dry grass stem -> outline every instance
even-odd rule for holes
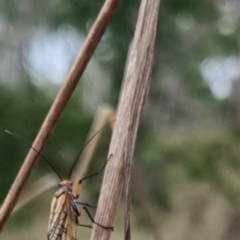
[[[58,120],[78,83],[81,76],[83,72],[102,36],[114,12],[115,11],[120,0],[106,0],[106,1],[95,23],[92,28],[80,53],[71,70],[67,79],[65,83],[62,87],[56,98],[33,144],[34,148],[41,152],[46,144]],[[0,211],[0,232],[1,232],[12,211],[16,204],[22,190],[25,184],[28,179],[33,168],[37,162],[39,155],[34,151],[30,150],[14,182],[4,202]]]
[[[74,184],[78,184],[78,180],[86,176],[88,168],[95,152],[100,139],[102,134],[104,130],[103,130],[97,134],[91,141],[87,146],[84,151],[80,162],[76,168],[76,172],[75,170],[74,173],[73,180]],[[97,132],[109,123],[113,121],[112,116],[115,116],[115,111],[111,108],[107,106],[104,106],[100,107],[95,115],[95,117],[91,128],[88,135],[87,139],[89,139]]]
[[[130,181],[130,176],[124,173],[131,172],[132,159],[135,146],[136,136],[143,107],[147,97],[150,84],[154,48],[157,25],[158,12],[160,0],[154,0],[150,1],[146,0],[142,0],[137,23],[135,34],[127,68],[124,86],[118,110],[117,119],[110,146],[109,155],[112,154],[112,157],[107,166],[105,172],[96,215],[95,221],[105,226],[113,226],[114,219],[121,193],[124,179],[126,183]],[[109,240],[112,231],[94,225],[93,231],[91,236],[91,240]],[[128,211],[130,211],[129,207],[128,205]]]
[[[47,191],[52,188],[57,186],[59,182],[59,178],[57,177],[55,173],[48,173],[35,182],[31,184],[31,185],[25,194],[21,197],[13,211],[13,213],[15,213],[26,205],[33,200],[43,193]]]

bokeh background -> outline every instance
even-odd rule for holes
[[[231,240],[240,239],[240,0],[201,0],[161,0],[152,82],[149,97],[145,107],[139,131],[135,153],[135,163],[133,175],[133,204],[132,211],[133,239],[142,240],[148,239],[163,240]],[[3,201],[28,151],[25,141],[31,143],[36,135],[82,44],[103,3],[103,0],[92,1],[84,0],[55,1],[9,0],[0,2],[0,191],[0,202]],[[44,154],[63,176],[67,175],[73,161],[85,140],[93,118],[98,108],[103,104],[108,104],[115,108],[120,92],[128,50],[133,36],[140,1],[123,0],[96,51],[81,81],[51,138]],[[1,239],[8,240],[22,239],[27,240],[46,239],[47,225],[51,198],[56,189],[52,189],[38,197],[12,216],[2,234]],[[110,137],[110,130],[106,130],[89,171],[94,171],[105,161]],[[101,176],[86,183],[83,196],[90,204],[97,204]],[[52,171],[44,161],[40,160],[31,176],[25,191],[35,181]],[[123,239],[123,204],[121,200],[115,223],[115,231],[112,239]],[[78,239],[88,239],[91,230],[79,228]],[[20,141],[5,133],[3,129],[8,129],[22,136],[24,140]],[[89,222],[84,217],[83,222]]]

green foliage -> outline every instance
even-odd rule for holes
[[[239,132],[232,134],[229,129],[229,100],[221,101],[214,98],[200,70],[200,66],[205,59],[238,54],[239,20],[236,24],[236,29],[230,34],[224,34],[219,31],[219,24],[224,15],[220,10],[219,1],[175,0],[161,1],[158,30],[156,43],[152,85],[144,119],[146,123],[139,133],[138,144],[136,148],[136,160],[151,199],[154,204],[165,210],[171,210],[171,200],[174,190],[193,182],[201,182],[211,186],[233,202],[240,204],[239,181],[240,159],[239,152]],[[4,133],[4,129],[8,129],[21,135],[27,142],[31,143],[38,131],[54,99],[59,87],[48,83],[44,86],[38,87],[33,84],[34,79],[18,79],[24,82],[23,86],[16,89],[2,85],[0,89],[0,110],[1,114],[0,125],[0,164],[1,168],[0,197],[2,202],[16,175],[29,148],[23,143]],[[69,25],[82,36],[86,36],[98,13],[104,1],[75,0],[65,1],[54,2],[44,1],[31,2],[25,1],[30,10],[26,15],[27,8],[21,7],[17,1],[4,1],[0,3],[0,11],[5,21],[9,22],[9,29],[13,29],[5,39],[0,41],[5,43],[0,48],[1,52],[8,45],[9,39],[16,37],[16,42],[21,42],[16,34],[23,31],[30,33],[35,28],[45,27],[54,31]],[[95,55],[102,68],[110,78],[112,85],[106,98],[116,105],[122,81],[129,46],[133,37],[138,9],[140,2],[123,0],[120,5],[99,46]],[[68,174],[71,165],[84,143],[92,118],[83,108],[81,100],[83,90],[76,93],[63,114],[45,150],[44,154],[65,178]],[[109,131],[108,131],[97,154],[96,160],[91,166],[90,173],[98,170],[106,159]],[[91,204],[96,204],[99,191],[101,175],[84,184],[86,191],[90,190]],[[42,158],[36,168],[36,176],[52,171]],[[23,212],[16,222],[29,218],[30,212]],[[28,67],[24,71],[28,75]],[[191,126],[196,127],[193,132]]]
[[[149,191],[151,198],[162,208],[171,207],[171,193],[174,189],[178,188],[190,182],[203,182],[211,186],[233,202],[239,204],[240,194],[238,186],[240,167],[239,138],[229,132],[227,133],[212,132],[209,134],[197,132],[185,132],[184,135],[167,136],[163,134],[156,139],[148,135],[144,138],[145,143],[142,147],[142,141],[139,143],[144,150],[143,154],[137,154],[137,164],[142,166],[145,174],[142,176]],[[137,153],[139,148],[137,146]]]
[[[12,90],[1,87],[0,102],[0,112],[4,114],[4,118],[2,118],[0,123],[1,129],[0,139],[2,148],[0,148],[0,163],[2,171],[1,176],[4,181],[1,181],[0,185],[1,191],[0,199],[3,200],[13,181],[32,142],[52,102],[52,97],[49,97],[46,90],[37,88],[30,84],[26,86],[24,93]],[[62,116],[57,128],[49,142],[48,146],[44,152],[44,154],[59,171],[63,177],[67,177],[71,166],[77,155],[81,150],[83,145],[86,140],[86,136],[90,127],[91,121],[90,117],[83,110],[78,101],[79,96],[76,95],[71,101],[71,103]],[[50,167],[44,161],[41,157],[37,169],[41,172],[48,172],[52,171]],[[20,135],[23,140],[18,140],[4,132],[5,128]],[[107,148],[102,146],[103,150]],[[105,156],[106,158],[106,152],[104,152]]]

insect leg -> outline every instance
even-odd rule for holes
[[[74,202],[77,204],[85,206],[92,208],[98,208],[95,206],[93,206],[89,204],[80,202]]]
[[[109,158],[107,160],[100,170],[97,172],[87,176],[79,180],[77,188],[77,191],[76,196],[73,197],[76,199],[78,199],[80,195],[82,188],[82,182],[85,180],[95,176],[99,174],[103,171],[111,157],[112,157],[112,154],[110,154]]]
[[[78,223],[77,225],[82,227],[93,228],[91,225],[80,224]]]
[[[86,208],[88,207],[83,207],[79,213],[79,216],[81,216],[85,211],[92,222],[93,223],[105,229],[111,229],[113,232],[113,227],[107,227],[100,224],[96,222],[95,222],[88,209]],[[78,225],[80,225],[79,223]]]

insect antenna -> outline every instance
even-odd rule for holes
[[[20,140],[20,141],[25,143],[25,145],[26,145],[36,152],[41,158],[47,162],[47,163],[58,176],[62,182],[63,178],[62,177],[56,169],[47,158],[43,155],[37,150],[33,147],[25,140],[21,137],[15,133],[12,132],[8,130],[5,130],[5,132],[13,136],[17,139]]]
[[[114,120],[110,122],[101,128],[91,137],[87,140],[80,151],[75,159],[73,164],[70,170],[68,177],[68,179],[70,179],[74,168],[79,158],[83,152],[86,147],[96,135],[97,135],[107,126],[108,126],[114,122],[116,121]]]

